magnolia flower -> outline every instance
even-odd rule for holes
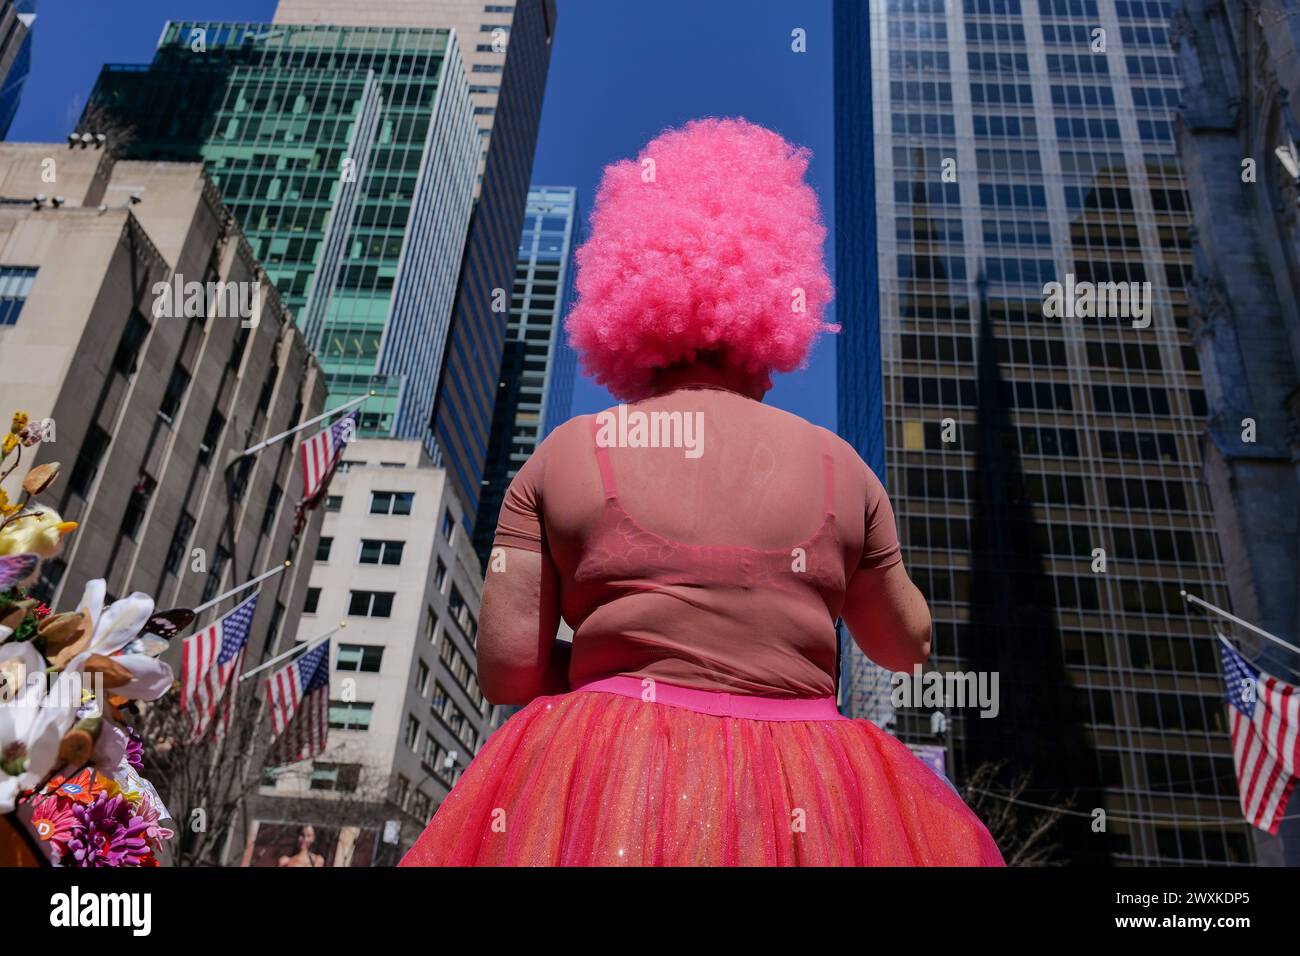
[[[38,787],[56,768],[61,740],[76,719],[76,703],[59,699],[47,702],[44,680],[28,681],[28,675],[44,673],[45,663],[29,642],[11,642],[0,646],[0,668],[17,687],[11,698],[0,703],[0,814],[11,813],[20,792]]]
[[[154,612],[154,601],[145,594],[136,592],[105,607],[106,584],[102,578],[88,582],[78,607],[90,616],[89,633],[59,653],[52,663],[64,665],[66,670],[82,670],[89,673],[103,673],[106,685],[115,695],[132,699],[154,700],[166,693],[172,686],[174,677],[170,666],[153,657],[138,653],[123,653],[124,649],[136,639]]]

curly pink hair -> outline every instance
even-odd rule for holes
[[[695,359],[698,353],[718,353],[728,361],[764,378],[772,370],[787,372],[803,365],[814,337],[839,328],[822,320],[833,291],[822,254],[825,236],[816,195],[804,179],[811,151],[794,147],[777,133],[739,118],[708,118],[665,131],[643,148],[636,160],[621,160],[605,168],[590,221],[591,237],[576,251],[578,299],[565,324],[573,345],[582,357],[584,370],[621,400],[634,400],[650,393],[656,369]]]

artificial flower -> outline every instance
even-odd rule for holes
[[[90,615],[90,626],[81,639],[61,650],[51,663],[69,669],[105,673],[105,682],[115,695],[130,699],[154,700],[166,693],[172,686],[174,676],[170,665],[144,654],[122,652],[138,635],[153,614],[154,601],[145,594],[134,593],[105,607],[106,584],[101,578],[88,582],[78,607]],[[118,684],[108,671],[125,674],[125,680]],[[109,665],[98,659],[108,657]]]
[[[144,752],[143,739],[133,728],[127,727],[128,741],[125,753],[125,758],[131,767],[139,771],[143,766],[143,756]]]
[[[73,810],[74,804],[69,800],[52,794],[35,797],[32,802],[31,823],[41,841],[54,843],[62,849],[79,825]]]
[[[19,436],[13,433],[9,433],[4,436],[3,441],[3,452],[6,456],[15,449],[19,443]]]
[[[20,792],[38,787],[57,767],[61,741],[76,719],[75,702],[63,702],[61,698],[48,698],[44,680],[29,681],[28,675],[44,673],[44,661],[29,642],[8,642],[0,646],[0,667],[14,683],[17,693],[0,710],[0,814],[11,812]]]
[[[29,421],[27,413],[20,411],[16,411],[13,415],[11,425],[11,432],[18,435],[27,425]]]
[[[110,780],[87,767],[71,778],[60,775],[50,780],[46,788],[46,792],[79,804],[91,804],[102,794],[106,794]]]
[[[66,865],[78,867],[113,867],[142,865],[152,851],[145,837],[150,826],[148,821],[135,815],[129,802],[121,795],[110,797],[104,794],[88,805],[78,805],[73,810],[82,828],[73,834],[67,844]]]
[[[0,488],[0,514],[7,518],[21,510],[21,504],[11,503],[7,493],[3,488]]]

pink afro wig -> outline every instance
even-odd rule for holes
[[[565,324],[586,371],[621,400],[635,400],[649,394],[655,371],[711,351],[757,375],[794,370],[805,362],[812,341],[819,333],[839,331],[822,319],[833,292],[821,250],[825,236],[816,195],[803,179],[811,152],[793,146],[775,132],[741,119],[709,119],[665,131],[643,148],[636,160],[619,161],[605,168],[592,215],[590,238],[576,251],[578,299]]]

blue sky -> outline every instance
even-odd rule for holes
[[[742,116],[770,127],[814,152],[809,178],[821,198],[826,222],[833,224],[831,0],[571,0],[558,0],[559,13],[532,181],[537,184],[578,186],[585,211],[589,211],[603,165],[631,155],[662,129],[701,116]],[[40,0],[35,33],[32,73],[9,137],[11,141],[62,141],[75,123],[103,63],[147,63],[166,19],[270,20],[275,0]],[[805,371],[778,377],[768,401],[830,428],[835,426],[834,340],[824,336]],[[596,411],[611,402],[605,391],[580,377],[574,392],[574,414]],[[791,30],[806,30],[807,53],[791,52]]]

